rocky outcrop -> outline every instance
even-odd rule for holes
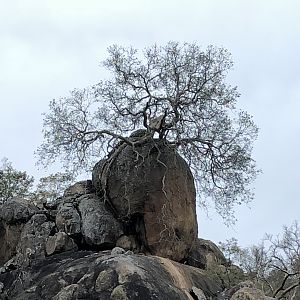
[[[203,295],[204,299],[215,299],[220,291],[220,287],[218,283],[210,279],[203,270],[198,269],[177,263],[168,259],[158,257],[130,254],[117,254],[113,255],[108,252],[95,253],[86,251],[58,254],[45,259],[21,272],[16,270],[8,274],[0,274],[0,281],[5,285],[2,295],[6,295],[7,299],[23,300],[52,299],[137,299],[149,300],[156,299],[162,300],[175,299],[202,299],[194,297],[196,293]]]
[[[54,299],[58,300],[93,299],[117,300],[122,299],[144,299],[215,300],[256,299],[268,300],[261,291],[248,284],[241,284],[224,291],[226,287],[235,283],[231,274],[231,266],[225,266],[224,257],[216,245],[209,241],[200,239],[194,244],[193,250],[201,264],[196,267],[187,265],[188,259],[182,264],[163,257],[149,255],[141,245],[134,234],[130,235],[124,234],[120,224],[107,209],[99,197],[94,194],[83,194],[76,192],[62,197],[57,204],[47,209],[32,209],[30,214],[24,207],[25,200],[20,201],[25,217],[12,212],[11,217],[0,218],[2,245],[2,260],[0,268],[0,300],[7,300],[13,299],[20,300],[41,300]],[[7,216],[10,210],[8,202],[1,216]],[[12,201],[12,211],[20,211],[16,207],[16,202]],[[224,282],[231,276],[230,284]],[[112,248],[115,243],[118,247],[109,250],[103,250]],[[62,215],[66,218],[56,218]],[[195,260],[191,264],[196,265]]]
[[[75,251],[79,249],[111,249],[115,246],[117,241],[123,234],[121,226],[97,195],[93,193],[94,189],[85,183],[90,181],[86,181],[77,183],[66,190],[65,195],[53,203],[48,203],[41,209],[24,199],[13,199],[8,201],[0,207],[0,264],[7,269],[23,267],[28,266],[35,261],[43,259],[47,256],[57,253],[67,251]]]
[[[250,282],[242,283],[227,291],[222,292],[221,280],[217,279],[207,271],[181,264],[162,257],[140,255],[118,250],[121,248],[110,251],[94,252],[89,251],[67,252],[54,255],[38,261],[25,269],[12,270],[0,273],[0,299],[29,300],[48,300],[52,299],[61,300],[90,299],[117,300],[121,299],[136,300],[170,300],[191,300],[195,299],[202,300],[266,300],[274,298],[267,297]]]
[[[53,201],[40,201],[37,206],[24,199],[11,199],[0,207],[0,300],[45,300],[49,299],[60,300],[86,299],[121,300],[143,299],[207,300],[268,299],[250,283],[239,283],[245,279],[241,268],[228,264],[223,254],[215,244],[208,240],[198,239],[195,203],[195,189],[192,175],[186,162],[167,144],[161,141],[151,140],[133,148],[124,143],[120,143],[107,159],[99,162],[93,170],[93,181],[87,180],[76,183],[67,189],[63,196]],[[146,131],[139,131],[129,138],[136,139]]]
[[[152,140],[134,148],[122,143],[111,155],[106,161],[99,162],[95,167],[93,173],[93,181],[95,186],[101,186],[101,195],[105,195],[105,199],[112,207],[116,216],[123,223],[126,234],[136,234],[140,242],[150,253],[180,261],[184,259],[197,236],[197,223],[195,209],[196,197],[193,177],[187,164],[171,147],[164,142]]]

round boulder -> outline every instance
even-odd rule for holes
[[[180,261],[186,257],[190,248],[197,237],[196,195],[193,177],[189,167],[185,161],[166,141],[151,139],[141,145],[133,147],[125,144],[119,145],[106,161],[101,163],[101,168],[97,165],[102,188],[110,205],[123,224],[127,234],[136,234],[142,245],[153,254]]]

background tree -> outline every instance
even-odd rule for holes
[[[46,201],[50,202],[61,196],[66,188],[74,181],[74,177],[69,173],[64,173],[60,172],[53,174],[40,178],[38,183],[34,189],[34,177],[29,175],[24,171],[19,171],[13,168],[11,162],[10,163],[6,157],[1,160],[0,173],[0,204],[2,204],[9,199],[15,197],[23,197],[27,198],[32,201],[41,200],[44,202]]]
[[[29,197],[31,194],[30,190],[32,187],[34,180],[33,176],[29,176],[26,172],[19,171],[13,168],[11,162],[10,163],[6,157],[1,160],[0,173],[0,204],[2,204],[9,199],[15,197]]]
[[[44,141],[38,150],[41,163],[46,165],[55,161],[60,157],[65,166],[74,170],[93,165],[99,159],[100,153],[108,154],[118,142],[122,141],[134,147],[150,138],[164,139],[170,147],[174,147],[188,162],[194,174],[200,203],[207,204],[208,198],[213,200],[217,211],[227,220],[232,219],[234,205],[250,201],[253,196],[250,185],[257,174],[255,163],[251,156],[252,144],[257,135],[257,128],[248,113],[236,109],[236,102],[239,95],[236,89],[225,82],[226,75],[233,65],[230,54],[226,49],[209,46],[205,51],[195,44],[170,42],[165,46],[161,47],[154,45],[139,53],[136,49],[113,46],[108,49],[109,57],[102,63],[112,74],[111,78],[86,89],[72,91],[70,96],[51,101],[49,112],[44,115]],[[146,130],[138,139],[129,139],[130,133],[138,129]]]
[[[285,299],[294,300],[299,299],[300,293],[300,229],[298,223],[294,222],[290,227],[284,226],[282,234],[275,237],[267,234],[263,241],[263,243],[246,248],[241,248],[235,239],[228,240],[224,243],[220,243],[220,247],[228,258],[244,270],[246,277],[252,280],[268,295],[278,299]]]
[[[48,176],[40,178],[33,196],[33,199],[38,201],[40,200],[44,202],[51,202],[63,195],[63,193],[67,187],[69,187],[74,180],[74,177],[69,173],[56,172],[58,173],[48,175]]]
[[[271,270],[269,278],[268,277],[271,286],[270,288],[274,297],[281,299],[299,299],[300,293],[299,286],[300,288],[300,229],[297,221],[295,221],[290,227],[284,226],[282,235],[274,237],[270,235],[266,235],[266,239],[270,244],[269,252],[270,258],[270,264],[269,266]]]

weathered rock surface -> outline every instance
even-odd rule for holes
[[[2,221],[6,223],[6,224],[10,224],[23,223],[29,220],[33,215],[39,211],[39,209],[34,205],[27,200],[26,199],[18,198],[14,198],[7,201],[1,206],[0,215],[0,221]]]
[[[110,249],[114,247],[119,237],[123,235],[122,227],[112,214],[100,200],[98,196],[90,192],[94,190],[90,185],[91,181],[80,182],[67,189],[66,196],[59,198],[55,205],[46,207],[40,209],[24,199],[13,199],[0,206],[0,265],[13,267],[26,266],[30,264],[33,260],[41,259],[48,255],[59,252],[73,250],[90,247],[92,249]]]
[[[233,300],[269,300],[274,299],[276,298],[269,297],[264,295],[264,294],[261,290],[257,289],[252,281],[248,280],[244,281],[237,284],[233,287],[223,292],[218,296],[218,300],[228,300],[226,299]]]
[[[102,176],[101,185],[105,190],[107,198],[117,215],[125,225],[126,234],[137,234],[139,241],[153,254],[170,258],[177,261],[183,260],[187,255],[189,250],[197,236],[197,223],[195,210],[196,198],[193,177],[187,164],[177,153],[164,143],[156,140],[134,148],[121,144],[105,163],[101,162],[94,168],[93,178],[98,178]]]
[[[0,222],[0,266],[4,264],[6,262],[16,254],[16,247],[20,239],[21,233],[22,232],[23,224],[17,225],[11,225],[3,223]]]
[[[14,270],[9,275],[0,273],[0,281],[4,285],[1,299],[29,300],[68,299],[139,299],[148,300],[157,299],[162,300],[201,299],[191,295],[202,295],[202,299],[216,299],[220,288],[218,283],[211,280],[204,271],[174,262],[168,259],[150,256],[118,254],[114,256],[107,252],[97,253],[85,251],[57,254],[43,260],[21,272]]]
[[[57,227],[59,231],[61,231],[65,232],[70,235],[75,235],[80,233],[81,231],[81,218],[75,206],[76,204],[75,202],[71,203],[66,202],[59,205],[57,213],[55,222]]]
[[[76,244],[72,238],[64,232],[59,232],[54,235],[55,236],[50,236],[47,241],[46,246],[46,252],[48,256],[55,253],[63,252],[71,250],[77,250],[78,248]]]
[[[17,265],[28,264],[28,260],[29,256],[34,257],[44,257],[44,250],[45,239],[51,230],[52,225],[46,222],[47,218],[39,209],[27,200],[19,198],[15,198],[7,201],[1,206],[0,211],[0,265],[3,265],[9,261],[8,265]]]
[[[122,142],[118,145],[106,160],[101,160],[93,170],[93,180],[80,181],[68,188],[62,197],[50,202],[42,199],[35,205],[23,199],[11,199],[0,207],[0,300],[73,300],[77,299],[138,300],[174,300],[263,300],[272,299],[267,297],[250,282],[240,282],[245,280],[244,272],[238,267],[228,264],[224,256],[215,244],[210,241],[197,238],[196,199],[193,177],[187,164],[167,143],[160,140],[149,140],[145,129],[133,133],[129,138],[135,141],[141,137],[145,137],[143,143],[133,148]]]
[[[147,251],[141,245],[136,234],[124,234],[120,224],[106,207],[99,197],[92,193],[86,193],[79,187],[58,200],[57,204],[48,208],[39,209],[22,200],[8,202],[3,211],[1,206],[0,235],[2,242],[0,246],[0,300],[7,300],[13,299],[20,300],[40,300],[54,299],[58,300],[93,299],[129,300],[134,299],[180,299],[217,300],[258,299],[267,300],[263,293],[247,283],[239,284],[229,290],[222,291],[227,287],[240,282],[242,275],[234,276],[234,266],[226,266],[224,257],[215,244],[209,241],[200,239],[196,241],[190,255],[194,251],[200,264],[193,263],[204,270],[179,263],[162,257],[146,255]],[[132,218],[133,226],[142,225],[141,220]],[[99,253],[94,250],[114,248]],[[225,282],[230,275],[230,284]],[[88,249],[94,251],[84,251]]]
[[[78,209],[80,213],[82,221],[82,227],[81,232],[84,240],[88,245],[93,246],[100,248],[104,248],[109,249],[115,246],[117,240],[123,233],[121,226],[114,217],[111,212],[107,210],[103,202],[96,196],[82,196],[79,201]]]
[[[41,259],[46,256],[46,245],[47,239],[54,227],[54,223],[47,220],[47,217],[43,214],[36,214],[25,224],[22,230],[19,242],[17,245],[16,250],[17,254],[12,260],[13,264],[20,266],[25,266],[29,265],[32,260]]]
[[[101,179],[102,169],[105,163],[105,159],[103,159],[101,160],[95,164],[95,165],[92,172],[92,183],[95,188],[96,192],[99,196],[102,196],[103,192],[103,188],[101,183]]]
[[[213,266],[216,265],[226,265],[227,261],[223,254],[218,247],[214,243],[209,240],[199,238],[195,240],[195,242],[191,248],[191,249],[186,260],[186,263],[191,266],[197,267],[203,269],[208,269]]]

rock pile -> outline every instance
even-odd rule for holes
[[[24,199],[12,199],[3,204],[0,211],[0,240],[2,241],[0,251],[0,263],[5,266],[12,265],[16,267],[24,266],[28,266],[32,260],[41,259],[52,254],[64,251],[86,249],[88,248],[97,250],[106,249],[111,249],[115,246],[118,239],[123,233],[121,225],[114,217],[97,195],[93,193],[93,190],[86,190],[85,187],[91,185],[91,181],[82,181],[69,188],[63,197],[57,200],[56,203],[45,204],[44,209],[39,209]]]
[[[202,299],[256,299],[256,294],[265,297],[252,287],[242,285],[234,290],[225,290],[224,279],[228,274],[227,262],[220,250],[212,242],[197,238],[197,229],[195,189],[192,175],[186,162],[168,145],[155,140],[133,148],[121,143],[110,156],[96,165],[93,172],[93,179],[79,182],[68,188],[62,197],[53,202],[37,206],[24,199],[10,199],[0,207],[0,299],[36,300],[41,299],[67,300],[78,299],[109,299],[113,300],[130,299]]]

